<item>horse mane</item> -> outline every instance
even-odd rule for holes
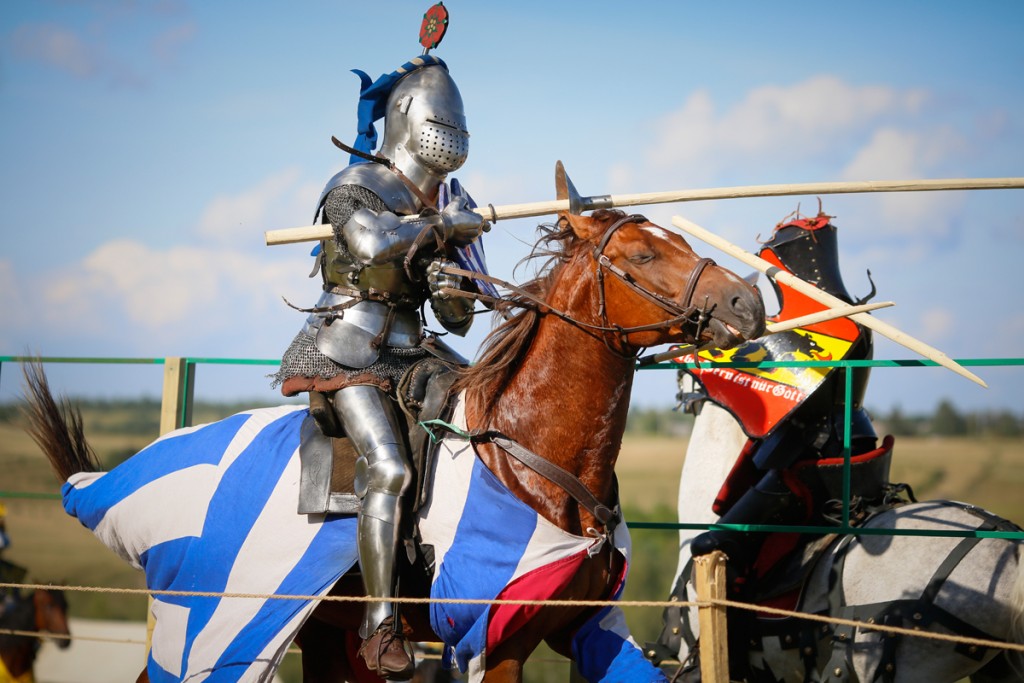
[[[591,245],[575,233],[566,218],[560,218],[555,224],[541,224],[538,228],[541,234],[529,254],[516,265],[516,269],[525,264],[540,258],[548,259],[538,269],[538,275],[520,287],[531,296],[517,293],[504,297],[497,309],[504,317],[485,338],[477,361],[470,366],[459,371],[459,376],[451,389],[455,392],[466,391],[467,400],[482,406],[484,416],[489,415],[504,387],[520,363],[535,335],[541,315],[533,298],[545,300],[561,269],[575,258],[581,249]],[[625,215],[621,210],[601,209],[590,214],[593,220],[603,223],[609,223]],[[507,310],[518,309],[509,316]]]

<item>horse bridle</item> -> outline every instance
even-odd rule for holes
[[[692,302],[699,279],[708,266],[716,265],[712,258],[700,258],[689,276],[681,303],[650,290],[637,282],[627,273],[616,265],[603,253],[615,232],[625,224],[647,222],[647,218],[637,213],[619,219],[608,228],[592,252],[597,266],[596,274],[599,285],[599,314],[602,324],[598,325],[585,322],[551,306],[531,292],[501,279],[477,272],[451,266],[443,267],[444,272],[491,283],[513,292],[523,299],[531,301],[540,313],[553,315],[579,328],[604,335],[614,332],[623,346],[628,344],[627,335],[638,332],[664,329],[681,324],[691,324],[695,326],[694,338],[697,339],[710,317],[710,312],[706,303],[700,307]],[[660,308],[673,317],[664,321],[647,325],[624,327],[612,324],[608,318],[605,291],[605,271],[613,275],[632,291]],[[466,296],[491,302],[496,308],[499,304],[524,306],[522,302],[513,302],[505,298],[495,298],[453,289],[450,294],[458,296]],[[622,354],[609,346],[607,337],[603,335],[604,344],[613,352]]]
[[[650,290],[639,283],[631,276],[613,263],[603,252],[617,230],[628,223],[647,223],[647,218],[638,214],[632,214],[619,219],[608,228],[593,252],[593,256],[597,264],[596,274],[599,285],[599,311],[604,331],[614,331],[623,345],[628,344],[627,335],[637,332],[664,329],[680,324],[689,323],[697,325],[694,337],[698,338],[709,317],[706,305],[698,306],[691,303],[700,278],[707,267],[716,265],[713,259],[704,257],[699,259],[690,274],[685,287],[681,303]],[[623,327],[613,324],[608,320],[605,290],[605,271],[613,275],[635,293],[654,304],[673,317],[668,320],[643,326]]]

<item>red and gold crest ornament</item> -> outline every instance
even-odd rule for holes
[[[440,1],[439,3],[429,8],[425,14],[421,26],[419,40],[420,44],[427,50],[435,48],[439,45],[444,36],[447,29],[449,18],[448,11]]]

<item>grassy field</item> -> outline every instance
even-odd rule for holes
[[[918,498],[949,498],[977,504],[1005,517],[1020,522],[1024,520],[1024,439],[991,439],[899,437],[895,442],[891,480],[910,484]],[[619,458],[617,470],[624,502],[629,507],[649,512],[666,505],[675,510],[679,475],[687,443],[686,439],[659,437],[633,437],[626,440]]]
[[[950,498],[972,502],[1018,522],[1024,518],[1024,440],[989,440],[902,438],[896,442],[892,480],[911,484],[918,498]],[[28,498],[0,494],[8,509],[8,531],[14,543],[4,556],[31,569],[31,580],[91,586],[144,588],[142,575],[123,563],[74,520],[64,514],[58,499]],[[678,477],[687,443],[684,438],[632,437],[626,440],[617,469],[627,518],[634,521],[675,522]],[[625,600],[663,600],[667,594],[676,562],[676,539],[673,531],[640,529],[633,532],[634,558]],[[0,492],[57,494],[60,488],[41,453],[17,424],[0,423]],[[108,467],[150,442],[157,434],[124,435],[116,432],[117,414],[86,414],[86,433]],[[70,596],[72,614],[80,617],[139,620],[145,619],[146,597],[77,592]],[[660,609],[629,609],[626,615],[638,641],[654,640],[660,630]],[[565,680],[565,667],[544,663],[551,660],[542,654],[531,667],[531,682]],[[295,663],[290,662],[282,673],[287,680],[294,680]],[[197,422],[220,417],[215,413],[196,415]]]

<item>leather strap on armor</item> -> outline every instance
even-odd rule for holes
[[[301,308],[292,304],[285,299],[285,303],[290,307],[298,311],[308,313],[328,313],[342,311],[364,300],[376,301],[387,304],[391,307],[408,308],[413,308],[417,306],[417,301],[413,298],[406,296],[395,296],[388,291],[371,288],[364,290],[334,285],[325,290],[326,292],[352,297],[350,301],[331,306]]]
[[[434,205],[434,199],[428,198],[423,191],[397,168],[392,161],[382,156],[368,154],[355,149],[343,143],[334,136],[330,139],[338,147],[344,151],[370,162],[377,163],[385,167],[397,176],[406,186],[419,199],[423,206],[428,207]]]
[[[387,167],[393,171],[393,165],[391,161],[383,157],[366,153],[349,146],[339,140],[333,135],[331,139],[334,145],[342,150],[367,161],[378,163]]]

